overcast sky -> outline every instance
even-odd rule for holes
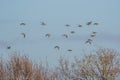
[[[15,51],[21,53],[19,54],[24,54],[28,55],[31,59],[36,61],[38,60],[42,60],[43,62],[47,59],[51,65],[52,64],[57,63],[59,56],[65,56],[69,59],[73,58],[73,56],[82,56],[84,51],[86,51],[85,52],[94,50],[97,46],[98,47],[112,48],[120,52],[120,4],[120,0],[0,0],[0,54],[7,56],[7,54]],[[92,44],[85,44],[85,41],[89,38],[92,31],[96,31],[97,33],[93,40]],[[44,36],[48,33],[52,34],[51,35],[50,39]],[[60,50],[54,49],[55,45],[60,46]],[[85,23],[91,21],[93,23],[89,26],[85,25],[87,24]],[[67,39],[62,36],[62,34],[68,34],[68,38]],[[24,27],[19,24],[23,22],[27,23]],[[41,26],[41,22],[45,22],[46,24],[45,26]],[[25,32],[26,36],[25,38],[20,34]],[[72,25],[69,27],[65,27],[66,23]],[[96,26],[92,24],[96,22],[100,24]],[[6,49],[7,46],[11,46],[11,49],[9,50]],[[75,34],[71,34],[70,31],[75,31]],[[70,52],[66,51],[69,49],[73,50]],[[82,25],[82,28],[78,27],[78,25]]]

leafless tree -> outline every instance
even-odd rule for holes
[[[91,78],[93,80],[99,79],[106,80],[115,80],[115,78],[116,78],[119,73],[120,75],[120,58],[116,51],[115,51],[111,49],[107,49],[101,48],[102,49],[98,49],[95,53],[96,54],[92,54],[85,56],[82,60],[76,59],[75,58],[75,63],[74,63],[76,68],[75,71],[74,69],[75,73],[83,77],[87,80],[89,80]]]

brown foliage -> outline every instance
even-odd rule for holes
[[[100,48],[102,49],[98,49],[95,53],[96,54],[91,54],[86,56],[81,60],[76,59],[74,64],[76,65],[77,69],[76,68],[75,72],[83,77],[87,80],[90,78],[92,78],[92,80],[96,79],[95,80],[97,79],[95,78],[101,78],[103,80],[115,80],[116,76],[120,73],[120,58],[118,54],[114,50],[110,49],[106,49]]]
[[[91,78],[93,80],[99,79],[106,80],[115,80],[115,79],[120,72],[120,58],[118,54],[114,50],[110,49],[105,49],[101,48],[103,49],[99,49],[94,53],[96,54],[84,55],[82,59],[80,58],[76,58],[75,57],[74,62],[70,63],[70,61],[67,61],[69,60],[63,57],[60,57],[59,61],[59,65],[53,69],[48,68],[48,66],[45,67],[41,64],[35,64],[26,56],[22,56],[17,54],[13,54],[11,55],[9,60],[7,61],[5,61],[1,56],[0,61],[0,80],[80,80],[82,78],[86,79],[84,80],[89,80]],[[46,65],[48,65],[47,62]]]

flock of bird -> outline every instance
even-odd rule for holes
[[[95,32],[92,32],[90,36],[85,42],[85,44],[91,44],[93,40],[94,37],[96,36],[97,32],[93,31]],[[96,22],[93,23],[92,21],[88,21],[90,22],[86,22],[86,24],[87,26],[94,25],[96,26],[100,24]],[[50,38],[52,36],[50,35],[52,34],[48,33],[44,35],[46,36],[44,37]],[[24,22],[20,23],[20,26],[26,26],[26,24],[27,23]],[[40,26],[41,25],[42,26],[46,26],[47,24],[45,22],[41,22]],[[61,47],[57,45],[53,47],[56,49],[59,50],[60,48]],[[62,37],[67,38],[68,38],[68,35],[66,34],[62,34]],[[26,38],[26,34],[22,32],[21,35],[24,37],[22,38]],[[64,25],[67,27],[71,27],[71,25],[69,24]],[[75,34],[75,31],[72,31],[69,33],[74,34]],[[7,49],[11,49],[11,46],[7,46]],[[81,27],[79,28],[83,27],[80,23],[78,26],[79,27]],[[70,52],[73,50],[71,49],[66,50]]]

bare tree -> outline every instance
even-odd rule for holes
[[[78,75],[79,75],[87,80],[91,79],[94,80],[98,79],[105,80],[115,80],[115,78],[116,78],[119,73],[120,75],[120,58],[116,51],[115,51],[111,49],[107,49],[101,48],[102,49],[98,49],[95,53],[96,54],[92,54],[85,56],[84,57],[82,60],[80,60],[77,58],[75,59],[74,68],[74,72]]]

